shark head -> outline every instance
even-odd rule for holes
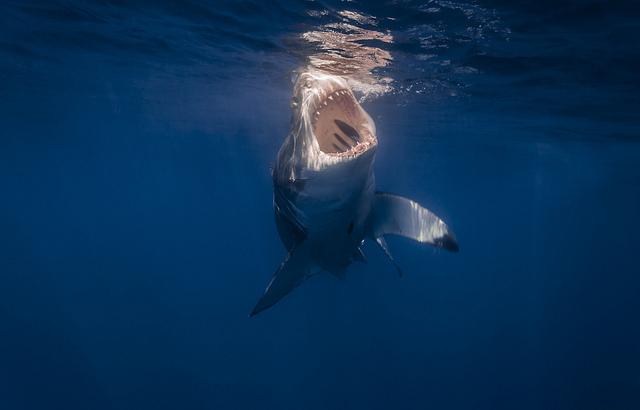
[[[346,80],[342,77],[314,71],[306,71],[299,76],[295,85],[292,101],[293,117],[292,131],[289,137],[289,144],[293,145],[293,152],[300,165],[309,169],[318,171],[335,164],[349,162],[362,156],[366,153],[375,151],[377,140],[374,122],[357,101]]]

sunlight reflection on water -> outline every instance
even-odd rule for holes
[[[364,98],[384,94],[392,90],[392,78],[376,76],[371,72],[375,69],[387,66],[393,59],[390,52],[381,48],[366,44],[363,42],[376,41],[384,43],[393,43],[393,36],[388,32],[384,33],[379,31],[363,28],[351,23],[376,25],[376,18],[351,11],[344,10],[337,13],[347,22],[333,23],[322,25],[318,29],[305,32],[300,36],[305,40],[316,45],[317,51],[308,56],[310,66],[328,73],[345,77],[354,91],[362,93]]]

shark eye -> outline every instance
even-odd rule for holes
[[[299,100],[297,96],[293,96],[291,100],[291,108],[297,108],[299,104]]]

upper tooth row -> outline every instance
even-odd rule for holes
[[[322,99],[326,98],[330,98],[335,95],[347,95],[349,91],[345,90],[337,90],[339,91],[335,91],[329,94],[327,94],[323,91],[321,91],[319,97]]]
[[[333,101],[333,96],[336,95],[336,96],[341,95],[347,95],[349,91],[345,90],[340,90],[332,93],[326,98],[332,101]],[[320,112],[316,111],[314,117],[314,121],[315,119],[316,121],[319,116]],[[327,100],[323,101],[321,105],[322,107],[326,107],[328,104]]]
[[[348,93],[348,91],[344,90],[340,91],[337,91],[330,94],[325,98],[332,101],[334,96],[347,95]],[[328,103],[325,99],[322,104],[322,106],[327,106],[328,104]]]

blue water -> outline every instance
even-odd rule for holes
[[[640,104],[640,8],[632,1],[337,1],[2,1],[0,9],[0,409],[640,409]],[[376,166],[378,188],[416,199],[442,217],[456,233],[462,250],[456,255],[397,238],[387,240],[405,275],[402,279],[377,248],[366,244],[367,264],[352,264],[343,282],[328,275],[314,277],[273,308],[250,320],[247,316],[285,254],[273,221],[270,167],[288,130],[293,77],[314,58],[338,57],[338,70],[352,59],[364,81],[358,95],[378,126],[379,145]],[[366,33],[347,48],[339,43],[352,33]],[[338,34],[338,44],[308,39],[309,32],[326,39]]]

